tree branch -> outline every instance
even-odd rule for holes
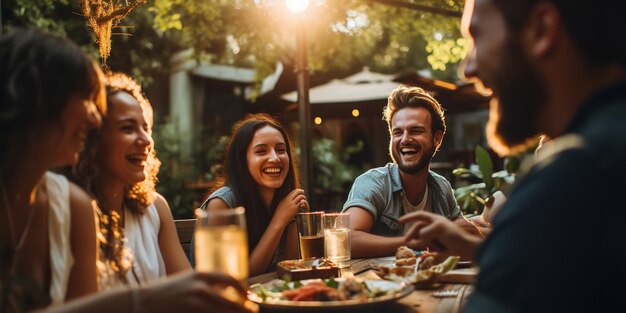
[[[412,3],[407,2],[398,0],[362,0],[368,2],[373,2],[381,4],[386,5],[394,6],[413,10],[426,12],[436,14],[443,15],[460,18],[462,16],[462,12],[460,12],[438,8],[431,7],[429,6]]]

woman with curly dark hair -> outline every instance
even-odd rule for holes
[[[275,119],[265,114],[254,114],[236,124],[226,150],[224,171],[224,175],[218,179],[214,190],[202,206],[206,210],[219,210],[241,206],[245,208],[250,252],[250,275],[253,276],[270,270],[278,260],[299,258],[298,240],[294,220],[295,215],[300,209],[305,210],[309,208],[304,192],[300,187],[291,143],[285,130]]]
[[[100,281],[101,290],[122,284],[131,285],[143,284],[156,278],[191,268],[179,242],[172,216],[168,203],[155,189],[160,162],[156,156],[152,136],[153,112],[150,104],[143,94],[140,87],[132,78],[120,73],[107,73],[106,82],[108,113],[103,119],[103,124],[101,128],[90,133],[87,139],[85,148],[75,169],[76,181],[95,197],[101,212],[101,227],[103,235],[101,246],[102,259],[99,263]]]
[[[101,126],[101,114],[107,111],[102,73],[97,64],[67,39],[39,31],[14,29],[0,37],[0,312],[29,312],[34,310],[51,313],[90,312],[94,313],[115,312],[249,312],[241,304],[230,301],[221,295],[221,286],[234,286],[243,297],[245,289],[231,277],[218,273],[199,273],[191,271],[136,288],[121,288],[95,294],[98,288],[96,269],[96,226],[91,197],[79,187],[49,169],[76,163],[89,129]]]

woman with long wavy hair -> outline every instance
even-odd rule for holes
[[[249,312],[241,304],[230,301],[221,295],[219,286],[234,286],[242,295],[246,293],[242,286],[231,277],[218,273],[199,273],[191,271],[136,288],[121,288],[95,294],[98,288],[96,270],[97,251],[95,218],[91,197],[79,187],[49,169],[76,163],[89,129],[101,126],[101,115],[107,111],[102,74],[97,64],[67,39],[34,30],[14,29],[0,37],[0,312],[23,312],[35,310],[51,313],[90,312],[94,313],[117,312]]]
[[[300,210],[308,210],[309,207],[303,190],[300,188],[292,146],[285,130],[275,119],[265,114],[254,114],[236,124],[226,150],[224,172],[215,185],[214,190],[203,204],[203,208],[209,210],[220,210],[241,206],[245,208],[250,252],[250,275],[254,276],[269,270],[281,259],[299,258],[298,241],[294,220],[295,214]]]
[[[168,203],[155,189],[160,162],[156,156],[152,137],[153,113],[151,105],[143,94],[140,87],[132,78],[120,73],[106,73],[106,85],[108,112],[104,118],[102,127],[90,133],[75,170],[76,181],[96,198],[98,206],[101,211],[101,227],[103,235],[101,246],[102,259],[99,263],[100,281],[101,290],[122,284],[127,285],[143,284],[154,279],[191,268],[179,242],[172,215]]]

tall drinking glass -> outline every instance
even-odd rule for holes
[[[350,224],[349,213],[325,213],[323,217],[324,237],[324,241],[325,257],[337,264],[339,268],[345,268],[350,266],[351,252],[350,229]]]
[[[227,274],[244,283],[249,274],[248,253],[248,245],[245,216],[245,210],[242,206],[237,208],[215,211],[196,210],[197,221],[194,236],[194,245],[197,271],[206,272],[218,271]],[[224,295],[234,300],[238,297],[236,291],[226,289]]]
[[[324,257],[324,236],[322,224],[322,217],[324,213],[320,211],[318,212],[302,212],[297,214],[296,219],[299,238],[300,250],[301,258],[303,259],[317,257]]]

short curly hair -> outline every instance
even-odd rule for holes
[[[147,208],[156,199],[156,190],[157,176],[161,163],[157,157],[154,149],[152,149],[147,157],[145,170],[146,177],[144,181],[128,186],[124,199],[124,204],[133,214],[143,214]],[[75,174],[78,184],[91,193],[98,199],[102,198],[95,183],[100,175],[103,175],[100,162],[98,157],[100,148],[101,130],[92,130],[87,139],[75,170]],[[143,112],[144,118],[148,125],[148,133],[152,134],[153,118],[153,111],[150,103],[141,91],[140,85],[127,75],[119,73],[106,72],[105,82],[107,94],[107,102],[110,107],[111,103],[111,97],[121,92],[126,92],[135,98],[141,107]]]

